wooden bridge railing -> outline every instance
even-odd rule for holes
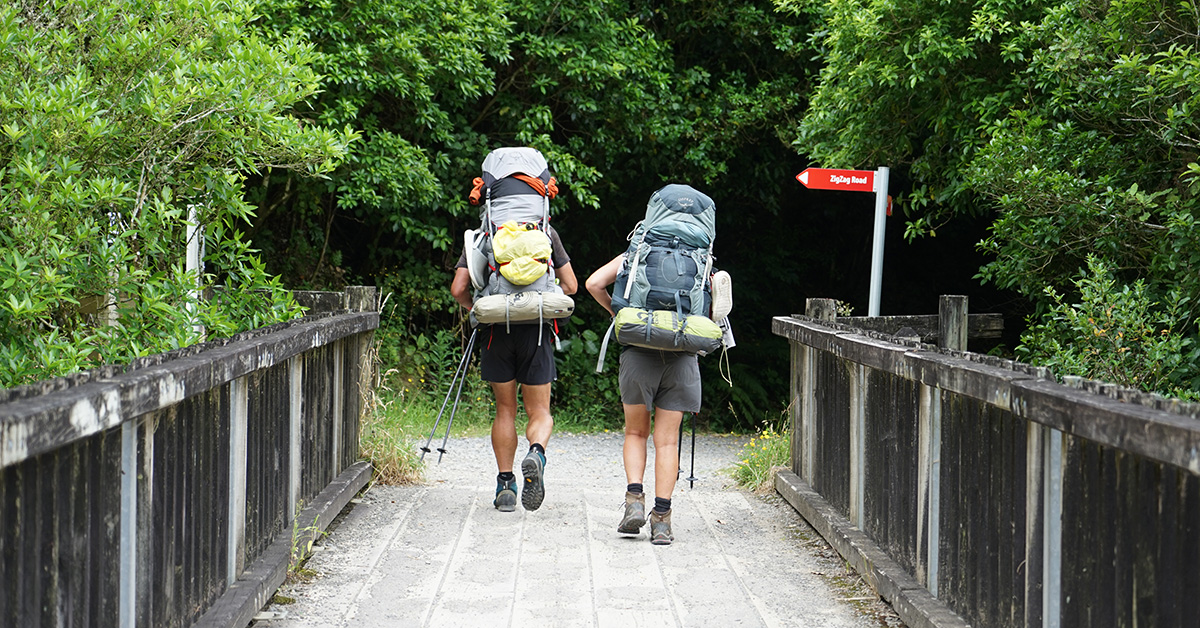
[[[284,579],[294,546],[324,528],[371,475],[369,465],[358,461],[358,433],[364,386],[370,386],[369,350],[378,320],[374,288],[347,289],[341,310],[305,318],[113,367],[0,392],[0,626],[130,628],[136,627],[245,626]]]
[[[793,468],[778,475],[776,487],[896,609],[909,626],[1023,626],[1027,627],[1194,626],[1200,610],[1200,407],[1074,377],[1059,384],[1046,369],[851,327],[830,320],[828,304],[810,303],[809,316],[777,317],[773,332],[789,339],[792,346]],[[939,337],[962,349],[966,320],[964,296],[961,314],[944,306]]]

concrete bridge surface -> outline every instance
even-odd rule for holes
[[[745,437],[700,435],[697,443],[694,488],[681,478],[673,496],[674,545],[651,546],[647,527],[638,538],[617,535],[625,485],[619,432],[590,435],[555,434],[548,450],[545,502],[538,511],[502,513],[492,508],[495,468],[488,438],[454,438],[442,463],[427,455],[427,483],[415,487],[372,486],[318,544],[305,568],[315,573],[308,581],[287,583],[279,594],[295,601],[268,605],[252,624],[256,628],[547,626],[554,627],[752,627],[861,628],[903,625],[887,605],[880,601],[791,507],[776,496],[758,496],[737,487],[729,475]],[[690,433],[683,440],[683,478],[689,476]],[[645,479],[647,494],[653,495],[652,470]],[[653,470],[653,447],[647,469]]]

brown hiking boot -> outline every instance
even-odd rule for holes
[[[651,543],[657,545],[668,545],[672,543],[673,537],[671,526],[671,510],[661,514],[652,509],[650,516],[650,531]]]
[[[618,533],[635,535],[640,533],[640,529],[646,524],[645,507],[645,497],[643,493],[636,494],[627,491],[625,497],[624,515],[617,529]]]

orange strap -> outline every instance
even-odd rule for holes
[[[484,183],[483,179],[479,177],[473,178],[473,188],[468,197],[470,204],[475,206],[479,205],[481,201]]]
[[[542,182],[539,178],[529,176],[521,173],[517,173],[512,176],[526,183],[542,196],[547,196],[551,199],[555,198],[558,192],[557,183],[555,178],[551,177],[550,181],[548,186]]]
[[[528,184],[540,195],[547,196],[551,199],[556,198],[558,191],[557,182],[555,178],[551,177],[548,185],[545,184],[538,178],[519,173],[512,175],[512,176]],[[472,180],[473,188],[469,194],[468,199],[471,205],[478,206],[482,200],[484,182],[482,178],[477,177]]]

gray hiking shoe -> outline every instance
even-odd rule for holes
[[[509,481],[498,480],[495,498],[493,503],[496,509],[503,512],[511,512],[515,511],[516,505],[516,484],[515,479]]]
[[[652,510],[650,516],[650,531],[651,543],[657,545],[667,545],[671,544],[673,540],[673,536],[671,528],[671,510],[661,514],[656,511]]]
[[[645,507],[645,498],[644,494],[635,494],[627,491],[625,495],[624,515],[617,528],[618,533],[634,535],[639,534],[641,528],[646,524]]]
[[[521,498],[522,503],[525,509],[531,511],[537,510],[543,502],[544,496],[544,490],[543,479],[545,462],[545,456],[536,450],[530,450],[522,462],[521,466],[524,482]]]

